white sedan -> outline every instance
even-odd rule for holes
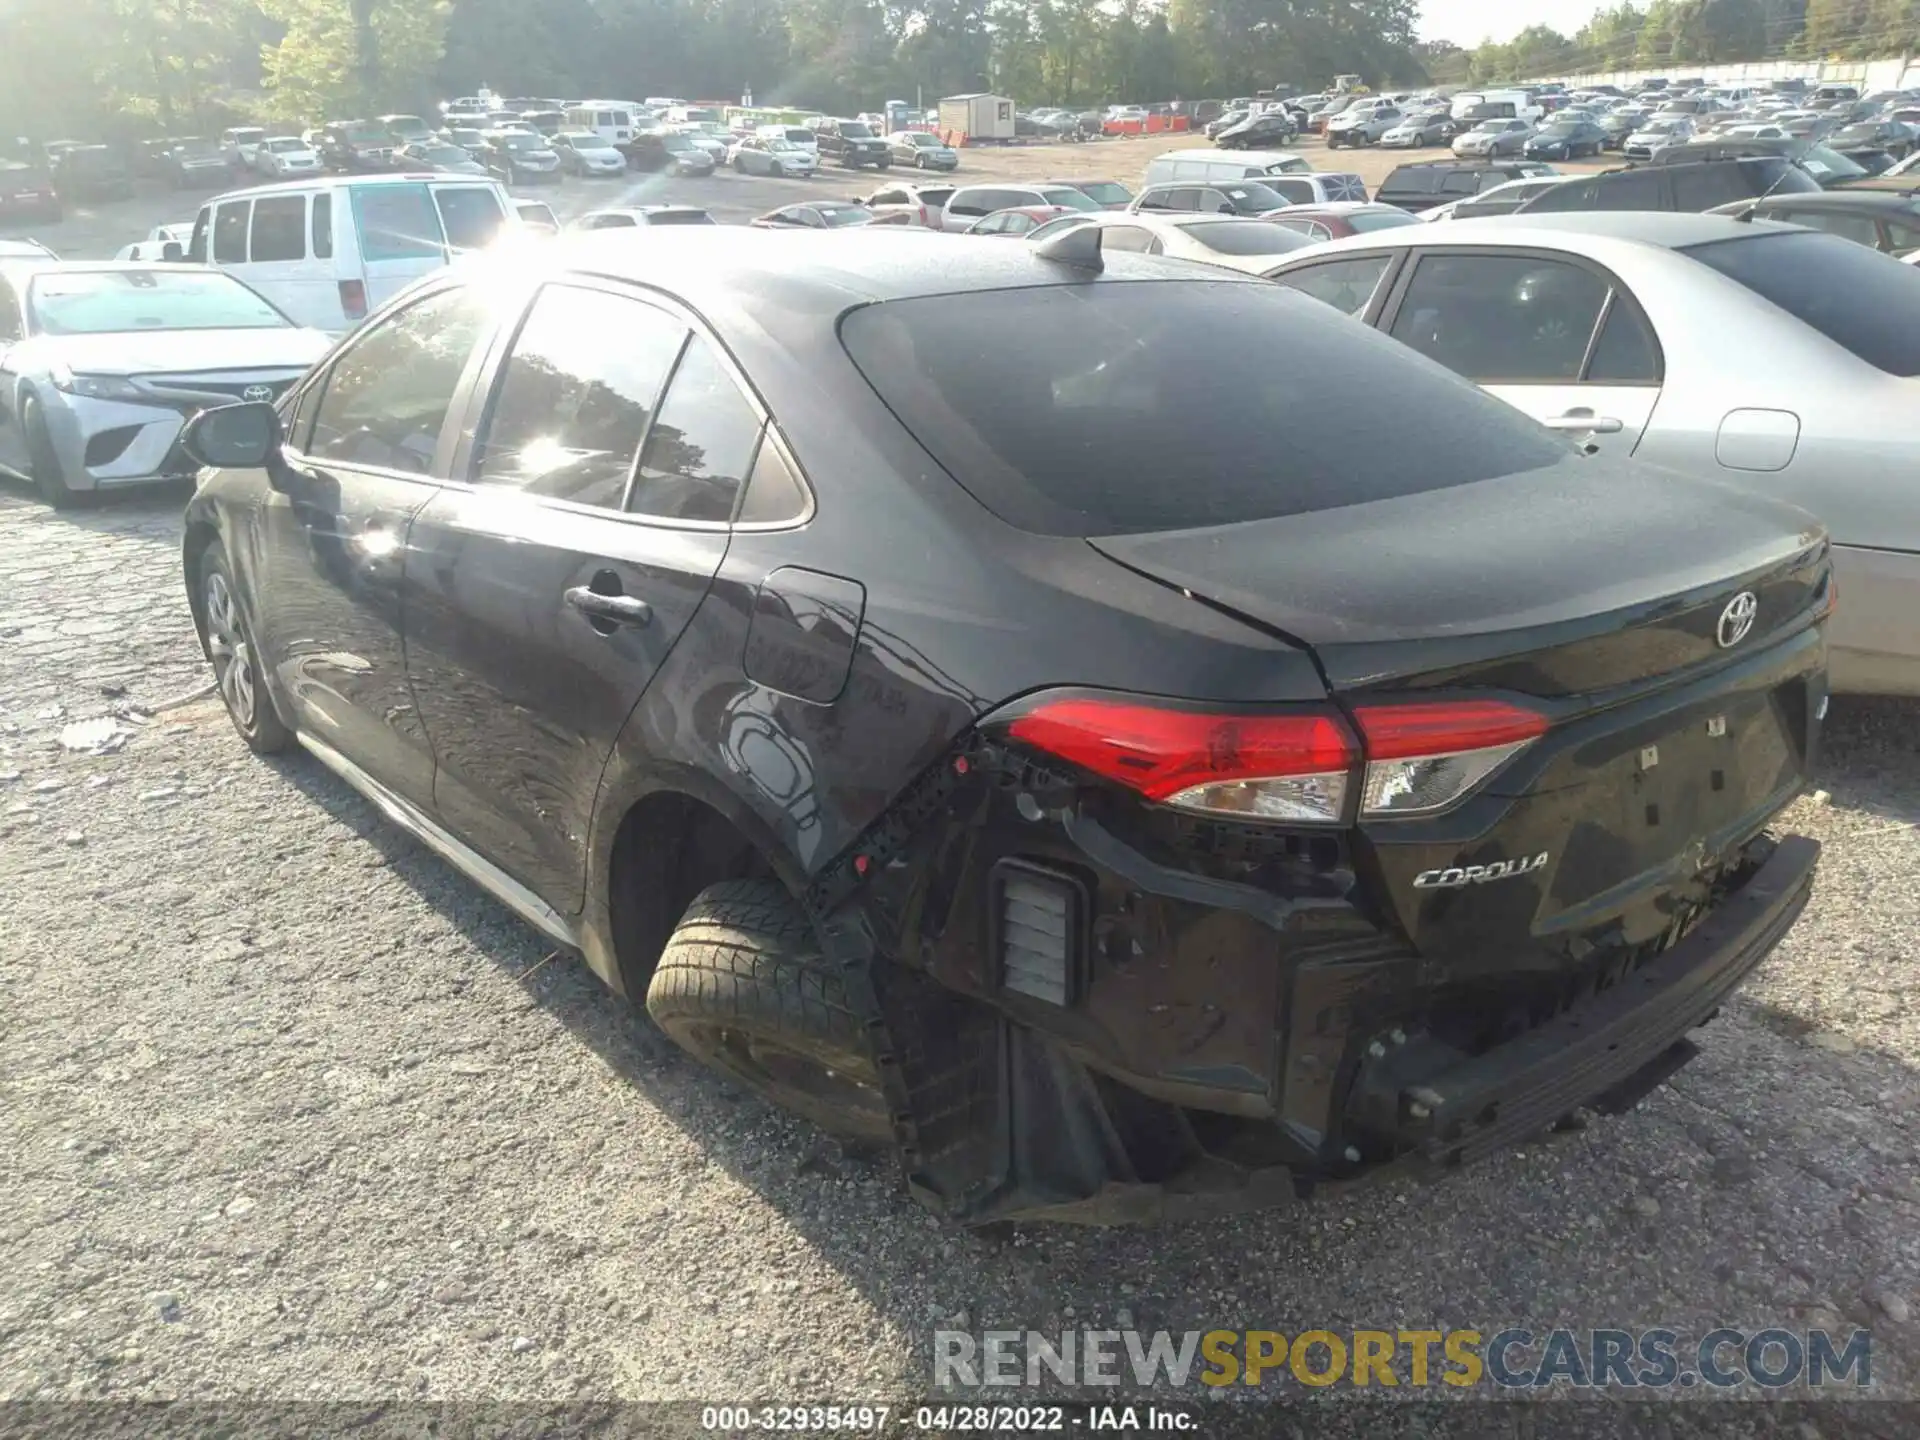
[[[260,173],[277,177],[287,177],[321,173],[323,166],[321,155],[303,139],[296,136],[273,136],[259,142],[251,160],[252,167]]]
[[[1262,219],[1219,214],[1132,212],[1073,212],[1033,229],[1026,238],[1036,244],[1081,227],[1092,226],[1101,230],[1101,250],[1124,251],[1166,256],[1254,274],[1267,273],[1283,256],[1314,244],[1307,236]]]

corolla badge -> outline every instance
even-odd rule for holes
[[[263,384],[248,385],[242,392],[242,399],[249,402],[258,402],[272,400],[273,394],[271,386]]]
[[[1717,643],[1722,648],[1732,648],[1749,634],[1757,617],[1758,605],[1757,597],[1751,591],[1743,591],[1731,599],[1722,611],[1717,624]]]
[[[1415,888],[1456,888],[1512,878],[1538,870],[1548,864],[1549,852],[1542,852],[1530,858],[1493,862],[1489,864],[1426,870],[1417,875],[1413,883]]]

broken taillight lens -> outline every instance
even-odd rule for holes
[[[1178,707],[1129,699],[1075,694],[1039,698],[998,726],[1009,738],[1125,786],[1151,801],[1224,818],[1287,823],[1339,823],[1348,817],[1348,792],[1358,788],[1360,818],[1388,818],[1435,813],[1463,798],[1548,728],[1544,715],[1496,700],[1359,705],[1353,714],[1359,737],[1338,712],[1320,707],[1250,713]]]
[[[1453,805],[1548,729],[1547,719],[1539,714],[1498,700],[1471,700],[1356,706],[1353,711],[1367,759],[1361,786],[1360,814],[1365,818],[1429,814]]]

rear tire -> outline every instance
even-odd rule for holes
[[[269,755],[286,750],[294,738],[262,680],[260,653],[228,562],[217,542],[201,553],[196,580],[208,651],[217,689],[236,732],[255,754]]]
[[[839,968],[824,958],[807,917],[778,881],[736,880],[709,886],[692,901],[663,950],[646,994],[647,1011],[661,1030],[695,1057],[770,1101],[838,1136],[869,1143],[889,1143],[892,1126],[862,1018],[848,1002]]]
[[[71,509],[84,502],[86,494],[71,488],[66,479],[63,465],[49,435],[38,397],[27,396],[22,404],[21,421],[28,449],[30,477],[42,499],[55,509]]]

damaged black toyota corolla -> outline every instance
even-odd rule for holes
[[[1735,491],[1588,455],[1393,342],[1281,287],[1098,248],[1078,231],[1055,247],[712,231],[621,236],[434,276],[380,311],[280,403],[210,411],[189,437],[209,471],[189,509],[184,566],[196,621],[236,728],[259,751],[297,742],[631,998],[693,1054],[836,1132],[896,1145],[915,1196],[955,1219],[1127,1219],[1276,1202],[1398,1165],[1440,1169],[1537,1135],[1578,1109],[1629,1105],[1692,1055],[1688,1036],[1780,939],[1807,899],[1819,847],[1767,828],[1806,780],[1826,706],[1824,632],[1835,598],[1824,534],[1803,513]]]

